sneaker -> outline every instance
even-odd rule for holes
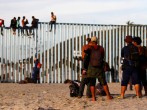
[[[120,99],[124,99],[124,97],[123,96],[119,96],[116,98]]]

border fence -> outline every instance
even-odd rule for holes
[[[42,65],[40,72],[40,83],[63,83],[65,79],[80,80],[81,78],[81,74],[82,62],[75,59],[75,57],[81,56],[81,49],[84,44],[86,44],[86,37],[98,36],[98,43],[104,47],[105,51],[105,61],[108,62],[112,71],[106,72],[106,78],[108,82],[114,82],[112,81],[119,82],[120,80],[120,65],[121,67],[120,61],[120,57],[121,49],[125,44],[124,39],[126,35],[139,36],[143,41],[142,45],[146,46],[147,36],[147,25],[109,25],[89,24],[85,24],[63,23],[56,23],[56,27],[54,24],[52,32],[48,31],[50,30],[49,23],[45,22],[39,22],[38,28],[33,30],[33,35],[26,35],[26,29],[23,34],[21,29],[17,29],[14,36],[12,29],[8,28],[3,28],[3,34],[4,35],[0,34],[0,82],[18,82],[26,77],[31,77],[32,69],[34,65],[34,61],[33,60],[36,54],[39,59]]]

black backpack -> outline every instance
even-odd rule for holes
[[[90,60],[90,64],[95,67],[101,67],[103,64],[103,58],[101,50],[102,47],[100,46],[99,45],[97,49],[94,49],[94,47],[91,47]]]
[[[132,45],[128,48],[130,48],[129,60],[134,61],[138,61],[139,59],[139,53],[137,48],[133,45]]]
[[[77,97],[79,93],[79,85],[73,81],[72,82],[70,86],[69,85],[70,93],[70,97]]]
[[[139,65],[139,53],[138,48],[133,45],[129,46],[129,51],[130,49],[129,54],[129,55],[127,59],[129,66],[136,67],[140,66]]]

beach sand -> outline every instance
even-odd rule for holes
[[[106,100],[106,96],[97,96],[97,101],[93,102],[88,98],[84,95],[82,98],[72,97],[69,96],[69,91],[68,84],[28,84],[8,83],[0,83],[0,110],[147,110],[147,97],[138,98],[134,97],[135,93],[134,88],[132,92],[128,89],[126,92],[126,96],[125,99],[118,99],[117,97],[119,96],[120,92],[120,83],[108,83],[109,88],[111,93],[114,98],[115,99],[110,100]]]

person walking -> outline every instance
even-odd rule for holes
[[[127,46],[124,46],[121,50],[121,56],[123,60],[122,69],[123,73],[122,74],[121,89],[121,93],[119,97],[117,98],[122,98],[123,100],[125,93],[125,92],[127,88],[127,86],[129,82],[130,78],[132,78],[132,84],[134,85],[137,97],[141,97],[140,90],[140,82],[138,74],[138,63],[139,57],[138,48],[132,44],[132,36],[125,36],[127,37],[123,40],[127,43]]]
[[[104,60],[103,61],[104,57],[104,48],[102,46],[98,45],[97,44],[97,39],[94,35],[91,39],[91,43],[92,43],[85,51],[85,52],[87,55],[86,57],[85,55],[84,61],[89,60],[87,74],[88,79],[90,86],[90,88],[92,96],[92,101],[96,101],[95,92],[96,77],[97,78],[99,79],[97,80],[101,83],[106,94],[108,99],[112,99],[113,98],[110,94],[108,86],[105,78],[105,74],[103,66]]]

